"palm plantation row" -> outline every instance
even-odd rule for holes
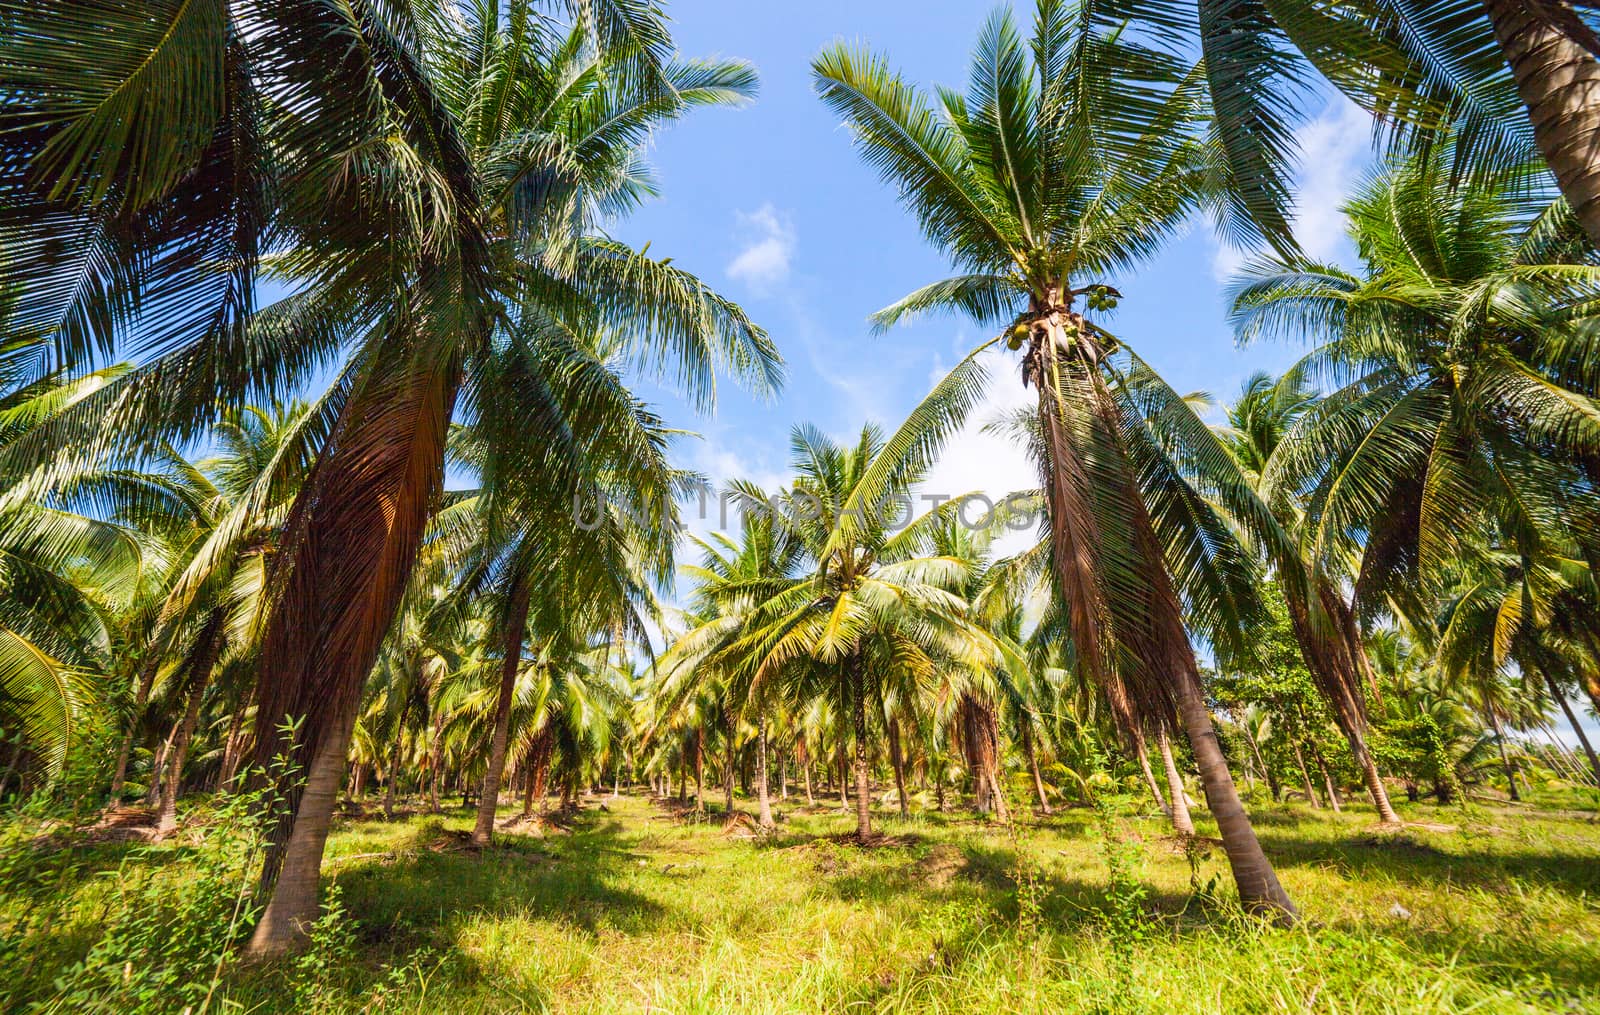
[[[254,954],[287,950],[316,918],[322,853],[340,796],[478,797],[475,845],[490,843],[503,790],[516,788],[526,816],[606,782],[733,797],[743,780],[770,828],[773,792],[837,793],[870,843],[874,805],[975,806],[1002,821],[1127,780],[1193,835],[1184,774],[1194,772],[1246,908],[1289,924],[1297,915],[1245,813],[1239,780],[1336,806],[1352,784],[1392,824],[1391,784],[1447,800],[1495,778],[1514,797],[1530,774],[1600,784],[1577,713],[1600,702],[1600,352],[1592,332],[1599,173],[1563,132],[1600,115],[1600,97],[1549,83],[1597,75],[1586,16],[1501,5],[1170,3],[1038,3],[1031,34],[998,11],[977,40],[968,91],[924,93],[873,52],[839,43],[815,59],[816,90],[954,271],[879,311],[878,329],[930,312],[966,316],[990,333],[895,430],[797,427],[783,490],[738,485],[742,530],[696,537],[680,570],[680,505],[704,480],[672,464],[675,433],[629,385],[660,378],[709,410],[721,376],[773,397],[784,379],[777,344],[738,307],[686,271],[611,239],[606,228],[656,190],[644,153],[652,133],[696,107],[747,102],[756,76],[744,63],[677,58],[661,12],[635,2],[375,4],[205,2],[135,5],[107,0],[68,11],[4,7],[0,212],[0,707],[8,754],[0,793],[38,802],[148,794],[163,832],[176,827],[181,793],[273,786]],[[1229,294],[1240,341],[1301,340],[1309,351],[1283,378],[1255,378],[1214,426],[1113,328],[1118,284],[1204,214],[1259,253]],[[1308,262],[1289,228],[1292,100],[1316,70],[1380,115],[1394,155],[1347,206],[1361,272]],[[1027,448],[1041,481],[1017,499],[1044,519],[1028,550],[997,556],[1003,513],[974,526],[958,501],[900,518],[950,437],[979,421]],[[1002,421],[974,418],[1003,345],[1037,407]],[[1569,725],[1588,756],[1538,744],[1551,716]],[[682,612],[661,606],[680,571],[691,594]]]

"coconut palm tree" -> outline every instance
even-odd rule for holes
[[[826,696],[849,718],[854,741],[853,775],[858,838],[872,836],[868,714],[879,705],[878,687],[885,681],[911,680],[928,687],[942,665],[981,670],[994,665],[1002,647],[964,616],[965,602],[958,593],[971,562],[934,553],[934,532],[957,510],[952,501],[918,515],[908,493],[929,469],[944,416],[973,393],[959,380],[938,386],[929,401],[939,408],[915,413],[886,441],[875,427],[866,426],[853,444],[841,445],[811,426],[797,426],[791,434],[792,465],[798,475],[792,487],[771,501],[754,488],[741,487],[746,512],[765,515],[799,544],[807,569],[777,582],[751,610],[739,634],[721,653],[756,698],[775,693],[793,701]]]
[[[1229,235],[1244,241],[1267,239],[1279,252],[1291,252],[1292,175],[1298,155],[1294,129],[1305,114],[1304,100],[1319,75],[1376,116],[1375,125],[1395,150],[1424,151],[1450,130],[1460,138],[1452,175],[1479,178],[1522,160],[1543,156],[1592,242],[1600,244],[1600,161],[1591,139],[1600,120],[1600,42],[1593,5],[1582,0],[1349,0],[1334,4],[1284,0],[1113,0],[1084,4],[1086,13],[1107,25],[1187,43],[1200,52],[1216,115],[1211,134],[1230,193],[1224,221]]]
[[[1366,617],[1397,609],[1425,628],[1436,596],[1491,546],[1516,555],[1527,566],[1559,556],[1594,561],[1599,487],[1590,465],[1600,447],[1600,360],[1586,334],[1587,309],[1600,291],[1600,271],[1564,203],[1529,193],[1527,172],[1504,174],[1491,186],[1463,189],[1452,186],[1446,154],[1405,163],[1372,180],[1346,207],[1365,267],[1361,275],[1298,262],[1264,261],[1248,270],[1235,289],[1235,322],[1242,339],[1268,334],[1310,338],[1316,346],[1292,372],[1331,379],[1336,388],[1294,425],[1275,451],[1263,481],[1265,496],[1303,497],[1302,551],[1316,571],[1343,576],[1354,559],[1354,604]]]
[[[1021,353],[1024,380],[1039,393],[1038,414],[1056,583],[1071,612],[1071,632],[1080,663],[1105,688],[1123,680],[1146,717],[1186,728],[1246,906],[1292,920],[1294,911],[1248,821],[1214,734],[1184,616],[1209,633],[1234,627],[1250,597],[1246,558],[1184,471],[1206,472],[1233,514],[1267,524],[1236,467],[1197,416],[1119,339],[1081,313],[1108,310],[1119,297],[1109,277],[1145,261],[1218,191],[1205,131],[1209,117],[1202,71],[1144,40],[1101,28],[1089,9],[1042,0],[1031,41],[1022,40],[1007,9],[992,15],[976,46],[968,95],[942,89],[935,104],[876,57],[841,44],[825,51],[813,64],[821,98],[846,120],[864,157],[894,185],[932,243],[963,273],[909,294],[874,317],[881,328],[926,310],[953,310],[1006,330],[999,338]],[[982,365],[971,356],[953,373],[951,384],[981,384]],[[1151,418],[1162,418],[1165,434],[1152,430]]]
[[[357,703],[414,564],[441,483],[448,422],[458,412],[471,419],[495,369],[526,373],[524,411],[512,418],[519,447],[546,449],[585,429],[545,401],[532,335],[553,343],[612,324],[629,337],[637,364],[672,374],[697,401],[709,402],[713,368],[721,364],[762,391],[777,383],[778,359],[762,331],[690,275],[599,235],[595,225],[652,192],[639,149],[651,130],[695,106],[747,98],[754,74],[742,63],[675,61],[661,11],[615,0],[571,0],[567,26],[533,3],[347,3],[214,1],[130,6],[111,2],[43,11],[8,8],[5,56],[3,181],[8,257],[0,289],[19,292],[18,327],[49,337],[63,367],[75,367],[136,335],[150,359],[21,454],[105,428],[136,440],[192,436],[217,403],[284,391],[314,367],[344,355],[327,409],[334,430],[288,520],[262,656],[258,758],[279,756],[284,716],[305,716],[294,749],[303,767],[269,851],[264,880],[277,884],[251,947],[259,955],[286,949],[316,911],[317,870]],[[254,307],[256,270],[268,249],[294,294],[267,309]],[[554,488],[573,488],[571,472],[548,477]]]
[[[1347,740],[1382,823],[1399,822],[1368,743],[1367,688],[1371,671],[1352,611],[1343,592],[1323,575],[1308,567],[1287,538],[1269,544],[1272,565],[1278,572],[1291,626],[1307,666]],[[1226,408],[1228,423],[1220,434],[1258,493],[1272,455],[1295,424],[1315,403],[1303,375],[1289,374],[1281,385],[1262,372],[1246,380],[1238,399]],[[1283,529],[1293,534],[1300,522],[1300,507],[1281,491],[1269,505]]]

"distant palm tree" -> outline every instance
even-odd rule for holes
[[[933,532],[955,512],[954,501],[919,515],[910,502],[910,489],[926,474],[936,442],[929,424],[935,413],[916,413],[887,439],[869,425],[852,445],[839,444],[811,426],[796,427],[791,438],[795,483],[772,503],[751,487],[744,490],[746,511],[768,511],[776,525],[799,541],[808,569],[785,579],[763,595],[722,655],[753,696],[779,693],[793,700],[824,696],[836,702],[840,716],[849,715],[854,742],[853,775],[858,838],[871,836],[868,708],[879,712],[879,682],[905,679],[927,687],[942,665],[984,670],[995,665],[1001,646],[965,616],[965,601],[959,593],[971,562],[937,554]],[[958,385],[937,389],[934,401],[960,401],[966,395]]]
[[[1147,717],[1171,724],[1176,711],[1186,729],[1245,904],[1291,921],[1295,914],[1245,814],[1212,727],[1184,615],[1212,637],[1237,636],[1251,596],[1248,561],[1220,518],[1186,477],[1207,479],[1235,514],[1270,525],[1223,447],[1185,403],[1119,339],[1081,313],[1111,309],[1119,295],[1106,278],[1148,260],[1198,209],[1220,197],[1205,131],[1210,116],[1202,69],[1113,28],[1103,31],[1092,8],[1041,0],[1032,40],[1023,41],[1007,8],[993,14],[978,42],[967,96],[943,89],[934,105],[877,57],[840,44],[825,51],[813,66],[823,101],[845,118],[864,157],[894,185],[932,243],[964,273],[920,289],[875,316],[883,328],[923,311],[952,310],[1005,329],[1001,337],[1022,354],[1023,379],[1039,393],[1038,423],[1056,583],[1071,613],[1070,631],[1082,666],[1105,688],[1125,681]],[[982,385],[982,368],[969,356],[946,384],[968,388]]]

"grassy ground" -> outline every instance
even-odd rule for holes
[[[482,855],[462,848],[470,814],[345,822],[328,848],[339,902],[305,959],[273,969],[226,970],[209,991],[208,1010],[461,1012],[1100,1011],[1235,1012],[1600,1011],[1600,829],[1588,811],[1410,805],[1404,831],[1380,831],[1362,810],[1337,815],[1291,806],[1255,806],[1257,829],[1306,922],[1293,932],[1264,928],[1237,913],[1221,851],[1187,852],[1167,837],[1159,818],[1076,809],[1011,831],[958,815],[879,819],[887,843],[867,850],[841,841],[850,821],[842,812],[781,806],[781,830],[765,841],[725,834],[719,822],[684,822],[642,796],[594,800],[569,830],[540,837],[508,834]],[[170,959],[201,971],[133,990],[157,959],[135,932],[76,967],[70,961],[126,908],[165,906],[213,873],[226,888],[228,864],[206,859],[222,847],[180,844],[146,851],[112,843],[77,849],[70,873],[0,901],[0,930],[13,930],[0,1008],[94,1006],[182,1010],[206,983],[210,951]],[[227,922],[229,893],[221,890],[179,922]],[[53,915],[20,922],[29,893]],[[10,853],[42,851],[13,834]],[[74,976],[102,986],[72,996]]]

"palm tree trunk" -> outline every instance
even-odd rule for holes
[[[1162,760],[1171,803],[1169,813],[1174,829],[1179,835],[1192,836],[1196,833],[1188,806],[1187,796],[1183,780],[1176,763],[1170,740],[1165,727],[1161,725],[1157,731],[1158,750]]]
[[[695,814],[705,814],[704,777],[704,725],[697,725],[695,733],[693,755],[693,762],[695,777]]]
[[[156,829],[156,835],[164,837],[176,830],[176,801],[181,785],[183,768],[198,719],[201,704],[211,668],[209,664],[203,667],[196,666],[187,697],[186,709],[178,727],[162,782]]]
[[[788,801],[788,770],[786,753],[781,748],[776,751],[777,759],[779,790],[779,800]]]
[[[1045,786],[1042,779],[1031,729],[1031,721],[1024,715],[1020,724],[1021,739],[1026,759],[1035,788],[1040,811],[1043,815],[1050,815],[1052,810],[1047,797]]]
[[[1247,724],[1242,724],[1242,728],[1256,765],[1267,782],[1274,802],[1281,802],[1282,798],[1281,785],[1270,768],[1266,765],[1257,740]]]
[[[797,739],[796,750],[796,758],[803,777],[807,807],[815,807],[811,767],[811,760],[803,738]]]
[[[393,819],[399,772],[401,761],[401,743],[397,730],[395,735],[385,772],[385,792],[383,808],[385,821],[392,821]]]
[[[499,685],[488,765],[484,778],[475,826],[470,841],[475,846],[487,846],[492,839],[500,786],[505,766],[511,714],[515,689],[530,608],[530,590],[525,577],[518,575],[513,581],[502,650],[501,680]]]
[[[993,797],[996,819],[1002,823],[1009,823],[1010,818],[1008,805],[998,777],[1000,764],[998,725],[996,710],[988,707],[984,712],[983,734],[986,742],[987,778]]]
[[[1336,813],[1340,813],[1342,809],[1337,789],[1330,770],[1323,755],[1314,738],[1308,738],[1307,742],[1310,748],[1314,760],[1322,777],[1325,792],[1332,810]]]
[[[283,858],[270,899],[256,927],[247,950],[252,958],[268,958],[283,954],[307,936],[318,915],[320,866],[337,796],[343,780],[348,746],[355,716],[350,707],[350,722],[334,721],[312,760],[302,792],[299,810],[283,852]]]
[[[726,738],[724,772],[725,812],[727,816],[732,817],[734,810],[735,762],[736,748],[735,740],[736,722],[731,710],[724,708],[725,740]]]
[[[235,781],[243,745],[243,728],[245,713],[244,701],[240,701],[234,711],[230,721],[230,726],[225,744],[224,753],[219,779],[219,787],[224,790],[231,790]]]
[[[757,774],[758,804],[758,820],[760,827],[769,829],[774,827],[770,804],[769,785],[767,728],[766,720],[764,716],[758,718],[758,759]]]
[[[1535,142],[1556,178],[1562,192],[1592,242],[1600,246],[1600,65],[1593,55],[1562,29],[1561,20],[1579,21],[1576,14],[1551,0],[1483,0],[1483,5],[1532,123]]]
[[[849,779],[849,766],[846,753],[846,742],[842,735],[837,744],[837,755],[839,784],[838,785],[842,809],[848,812],[850,805],[846,787]]]
[[[109,802],[113,807],[118,803],[125,781],[133,742],[140,717],[147,704],[158,672],[161,654],[153,642],[147,649],[148,656],[141,668],[133,709],[121,742],[109,793]]]
[[[1171,819],[1173,813],[1172,808],[1164,797],[1153,771],[1149,757],[1146,740],[1142,731],[1135,724],[1130,731],[1130,737],[1133,742],[1134,750],[1144,781],[1160,811]]]
[[[856,835],[859,841],[865,842],[871,837],[870,790],[870,777],[867,742],[868,732],[866,709],[866,684],[860,658],[852,654],[847,663],[851,685],[854,746],[854,772],[857,826]]]
[[[1597,785],[1600,785],[1600,759],[1597,754],[1568,701],[1555,680],[1547,670],[1545,677],[1553,698],[1558,702],[1574,731],[1588,759]]]
[[[1519,802],[1521,798],[1517,782],[1516,771],[1510,759],[1500,721],[1495,709],[1491,706],[1486,710],[1496,741],[1503,769],[1508,779],[1509,791],[1509,796],[1512,801]]]
[[[1298,740],[1291,738],[1295,759],[1303,781],[1303,787],[1311,806],[1315,809],[1321,809],[1321,803],[1317,795],[1304,759],[1302,748]]]
[[[885,713],[885,722],[892,765],[896,782],[899,810],[902,817],[909,817],[909,806],[906,789],[905,770],[897,719]]]
[[[418,361],[403,353],[405,342],[391,356],[381,358],[343,408],[324,452],[295,500],[273,567],[273,581],[282,591],[267,622],[258,677],[260,692],[256,729],[258,768],[269,772],[285,750],[285,719],[298,720],[298,755],[312,759],[304,785],[287,789],[284,817],[273,830],[263,869],[263,892],[280,869],[292,878],[282,903],[274,893],[248,949],[254,956],[288,951],[316,918],[317,876],[360,697],[415,564],[431,508],[443,481],[444,447],[460,377],[459,365]]]

